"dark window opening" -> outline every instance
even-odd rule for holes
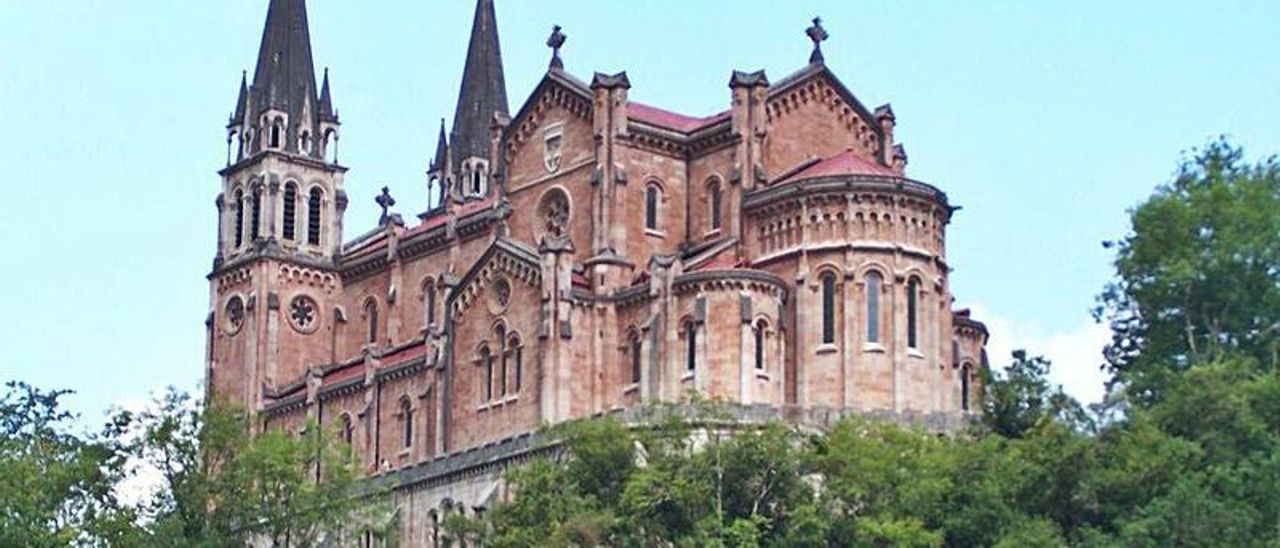
[[[918,304],[919,282],[913,278],[907,285],[907,329],[908,347],[913,348],[918,348]]]
[[[520,339],[513,335],[507,347],[514,349],[514,392],[518,393],[521,389],[522,385],[522,377],[523,369],[522,365],[523,357],[523,349]]]
[[[428,282],[424,290],[426,298],[426,326],[434,325],[435,321],[436,297],[436,291],[434,282]]]
[[[261,209],[261,190],[254,190],[252,195],[251,202],[251,240],[255,240],[259,239],[260,235]]]
[[[403,434],[403,446],[407,448],[412,446],[413,432],[413,419],[411,403],[408,399],[403,399],[400,405],[402,418]]]
[[[321,198],[322,194],[319,188],[311,190],[308,202],[308,244],[313,245],[320,245],[321,212]]]
[[[754,335],[755,351],[755,368],[758,370],[765,370],[765,339],[766,325],[761,323],[756,326]]]
[[[641,357],[642,347],[640,336],[633,336],[630,344],[631,364],[631,383],[641,383],[642,361],[642,355]]]
[[[655,186],[649,186],[646,190],[645,221],[645,228],[651,230],[657,230],[658,226],[658,215],[659,189]]]
[[[494,373],[493,360],[487,349],[485,349],[482,354],[482,359],[484,360],[485,374],[484,401],[487,402],[492,401],[493,397],[493,379]]]
[[[711,223],[711,229],[716,230],[721,228],[722,195],[718,184],[713,184],[709,191]]]
[[[833,344],[835,340],[835,276],[831,273],[824,273],[821,278],[822,304],[822,342],[825,344]]]
[[[297,191],[297,186],[291,183],[286,186],[284,194],[283,213],[283,235],[286,240],[294,240],[296,234],[295,225],[296,227]]]
[[[872,273],[867,276],[866,289],[867,315],[866,319],[867,323],[867,342],[872,343],[879,343],[880,337],[880,314],[879,305],[881,289],[881,279],[879,274]]]
[[[378,336],[378,311],[377,304],[371,300],[365,304],[365,311],[367,323],[367,337],[366,342],[370,344],[377,342]]]
[[[235,232],[234,241],[237,248],[243,244],[244,212],[244,204],[242,191],[237,190],[235,194]]]
[[[696,370],[697,360],[697,329],[695,324],[691,322],[686,325],[687,349],[687,370],[692,372]]]
[[[966,412],[970,410],[971,404],[971,371],[969,365],[964,365],[961,370],[961,409]]]

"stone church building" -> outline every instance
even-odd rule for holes
[[[396,212],[386,188],[376,199],[384,211],[375,229],[357,235],[346,232],[347,168],[337,161],[341,122],[326,70],[317,86],[304,0],[270,0],[253,80],[243,79],[227,128],[228,157],[218,198],[218,243],[211,273],[206,376],[210,395],[245,405],[265,428],[301,428],[308,418],[336,428],[373,474],[390,478],[406,545],[434,546],[444,512],[480,510],[502,494],[500,470],[534,452],[529,434],[543,424],[633,408],[646,401],[679,401],[691,392],[739,404],[744,415],[821,423],[847,413],[870,413],[946,429],[963,425],[976,401],[987,329],[953,304],[944,237],[955,208],[940,189],[907,176],[907,153],[894,136],[895,114],[888,104],[868,109],[825,63],[821,47],[827,35],[817,19],[807,31],[813,54],[791,74],[772,80],[763,72],[726,71],[725,110],[706,116],[687,115],[630,100],[627,73],[574,76],[560,56],[566,35],[554,28],[545,76],[513,112],[508,101],[493,0],[478,0],[451,130],[442,127],[425,183],[430,209],[407,219]],[[361,187],[358,199],[374,199],[374,191]]]

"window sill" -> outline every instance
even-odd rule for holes
[[[667,238],[667,234],[663,231],[658,230],[654,229],[646,228],[645,231],[645,235],[648,236],[663,239]]]
[[[639,383],[631,383],[623,388],[623,394],[629,394],[637,392],[639,389]]]
[[[830,354],[838,352],[838,347],[833,343],[824,343],[819,345],[815,351],[815,353],[820,355],[825,354]]]
[[[682,375],[681,380],[682,382],[689,381],[693,380],[695,376],[696,371],[687,371]]]
[[[867,353],[885,353],[885,348],[881,344],[877,343],[865,343],[863,346],[863,351]]]
[[[925,355],[917,348],[907,348],[907,355],[912,358],[920,359],[924,359]]]
[[[714,238],[720,236],[722,231],[721,228],[715,228],[704,233],[704,239],[709,239]]]
[[[757,380],[771,381],[771,375],[764,371],[756,371],[755,376]]]

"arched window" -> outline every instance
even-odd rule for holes
[[[834,273],[830,272],[824,272],[820,278],[822,305],[822,344],[834,344],[835,340],[835,304],[836,278]]]
[[[296,235],[296,215],[298,190],[296,185],[290,181],[285,187],[283,198],[283,237],[287,240],[294,240]]]
[[[754,358],[755,370],[762,371],[766,369],[766,354],[765,343],[766,341],[767,323],[762,320],[757,322],[754,328]]]
[[[244,198],[243,191],[238,189],[234,193],[235,209],[235,235],[234,237],[235,247],[238,248],[243,244],[244,226]]]
[[[511,349],[506,346],[505,328],[499,324],[496,330],[496,339],[500,347],[500,366],[498,372],[498,383],[497,393],[499,397],[505,397],[507,392],[508,365],[510,357]]]
[[[471,173],[471,194],[474,196],[480,196],[482,193],[482,183],[483,175],[478,165],[476,166]]]
[[[258,239],[260,235],[261,209],[261,188],[256,188],[252,191],[251,204],[251,236],[250,240],[254,241]]]
[[[872,272],[867,275],[866,282],[866,309],[867,343],[880,343],[880,300],[882,281],[880,274]]]
[[[966,412],[971,410],[971,378],[972,372],[969,364],[966,364],[961,367],[960,373],[961,379],[960,378],[961,400],[961,410]]]
[[[918,315],[919,281],[913,277],[907,284],[907,342],[909,348],[919,348],[918,342]]]
[[[483,388],[480,392],[482,396],[482,403],[487,403],[493,399],[493,358],[488,347],[483,347],[480,351],[480,358],[481,364],[485,371],[485,384]]]
[[[271,124],[269,139],[270,148],[276,149],[280,147],[282,128],[281,121],[277,120]]]
[[[352,444],[354,435],[354,426],[350,415],[344,413],[341,417],[340,422],[340,433],[341,439],[345,444],[350,445]]]
[[[633,332],[630,337],[629,345],[630,363],[630,383],[637,384],[641,382],[642,364],[642,341],[639,333]]]
[[[512,333],[509,337],[507,345],[508,351],[512,353],[514,358],[514,373],[513,392],[518,393],[521,389],[522,385],[523,365],[523,348],[521,340],[518,334]]]
[[[304,130],[301,134],[299,141],[299,150],[305,154],[310,154],[312,151],[312,140],[310,132]]]
[[[692,372],[696,370],[697,362],[697,326],[692,320],[688,320],[685,325],[687,349],[686,364],[688,371]]]
[[[659,214],[658,209],[660,205],[661,197],[661,189],[655,184],[651,184],[646,187],[645,204],[645,228],[651,230],[658,230],[658,220]]]
[[[319,188],[314,188],[309,192],[308,205],[308,229],[307,242],[311,245],[320,245],[320,239],[322,192]]]
[[[435,321],[436,297],[436,288],[434,280],[429,279],[423,284],[424,308],[424,327],[428,327],[434,325]]]
[[[411,402],[407,396],[400,400],[400,410],[402,425],[403,446],[407,448],[412,446],[413,436],[413,418]]]
[[[377,342],[378,336],[378,307],[376,301],[371,298],[364,304],[364,310],[367,324],[366,339],[366,343],[372,344]]]
[[[708,187],[708,198],[709,204],[710,226],[711,230],[717,230],[721,228],[722,202],[722,195],[719,183],[714,180]]]

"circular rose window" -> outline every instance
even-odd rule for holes
[[[304,295],[299,295],[294,297],[290,303],[288,313],[290,325],[296,330],[303,333],[307,333],[314,332],[318,325],[318,305],[311,297]]]
[[[225,329],[228,333],[233,335],[237,333],[243,325],[245,317],[245,308],[244,303],[240,296],[233,296],[228,301],[225,307],[226,325]]]
[[[497,278],[493,283],[491,289],[490,304],[492,311],[496,314],[505,311],[510,301],[511,295],[511,286],[509,281],[505,277]]]

